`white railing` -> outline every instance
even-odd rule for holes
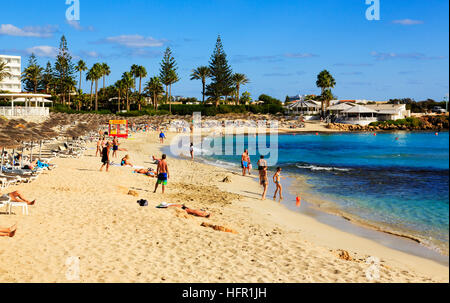
[[[48,116],[49,114],[49,108],[45,107],[13,107],[15,108],[7,107],[0,107],[0,116],[11,117],[16,117],[37,116]]]

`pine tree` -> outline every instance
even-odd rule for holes
[[[24,90],[30,92],[37,93],[37,91],[42,90],[43,86],[43,76],[42,71],[43,73],[43,68],[38,65],[36,57],[33,52],[28,60],[28,64],[23,73],[22,74],[22,80],[24,84]]]
[[[51,92],[51,88],[54,83],[53,72],[53,70],[50,62],[48,60],[46,68],[43,75],[42,83],[46,93],[49,93],[50,90]]]
[[[179,81],[178,75],[176,72],[177,69],[176,62],[169,47],[165,51],[163,59],[161,63],[160,72],[160,80],[162,84],[166,87],[166,97],[169,101],[169,111],[171,114],[171,92],[168,91],[169,85],[171,91],[171,86],[175,83]]]
[[[207,86],[206,91],[206,95],[211,97],[215,102],[217,107],[220,100],[221,96],[227,96],[230,92],[233,85],[232,78],[232,70],[228,63],[223,47],[221,39],[219,34],[216,44],[214,52],[211,57],[209,68],[210,68],[211,79],[211,83]]]
[[[66,93],[70,91],[70,85],[75,81],[74,77],[75,73],[75,68],[72,62],[72,57],[69,52],[66,39],[64,34],[61,39],[58,56],[57,55],[54,67],[54,76],[56,79],[56,93],[62,95],[62,103],[65,104]]]

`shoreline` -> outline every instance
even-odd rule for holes
[[[321,206],[324,204],[313,202],[313,200],[322,200],[317,193],[305,192],[303,188],[307,183],[298,180],[302,178],[306,176],[294,176],[290,173],[286,178],[286,182],[289,186],[284,186],[284,193],[285,199],[280,204],[290,211],[297,213],[300,211],[294,206],[295,197],[294,192],[294,182],[301,183],[302,189],[302,205],[306,205],[308,215],[314,218],[320,218],[320,222],[343,231],[349,232],[355,235],[365,235],[368,239],[372,239],[380,240],[386,243],[386,247],[395,249],[416,256],[426,258],[430,260],[435,261],[445,266],[449,266],[448,255],[444,254],[441,250],[437,251],[423,244],[423,239],[418,237],[397,231],[388,229],[369,221],[365,221],[352,214],[344,212],[336,207],[334,208]],[[224,167],[219,165],[215,165],[209,161],[201,158],[202,163],[216,167],[215,166],[229,170],[233,173],[240,173],[239,169],[233,170],[233,164],[226,162],[231,168]],[[268,190],[268,196],[267,200],[271,200],[269,192],[273,191],[273,183]],[[186,161],[190,160],[179,156],[177,157]],[[254,187],[259,187],[259,184],[255,181]],[[286,204],[289,198],[292,203]],[[323,201],[326,203],[334,203],[330,201]],[[398,244],[396,240],[401,240]],[[343,221],[338,220],[343,219]]]

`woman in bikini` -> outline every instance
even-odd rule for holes
[[[123,158],[122,158],[121,162],[121,166],[133,166],[129,161],[129,155],[127,155]]]
[[[273,199],[275,200],[278,192],[279,192],[280,200],[282,200],[283,199],[282,192],[281,178],[284,178],[282,177],[281,176],[281,167],[278,167],[276,172],[273,177],[273,180],[276,186],[276,188]]]

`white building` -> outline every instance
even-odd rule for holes
[[[7,71],[13,75],[4,79],[0,83],[0,91],[5,91],[15,93],[21,93],[21,56],[16,56],[0,55],[0,61],[6,62],[8,68],[10,69]]]

